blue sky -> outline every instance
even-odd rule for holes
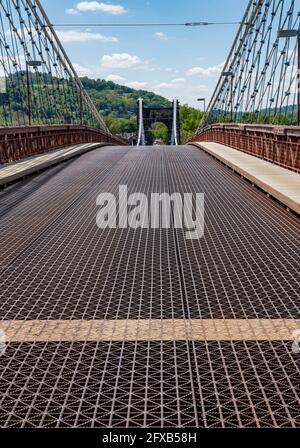
[[[107,27],[103,28],[89,27],[57,27],[62,42],[79,74],[97,78],[109,79],[134,88],[143,88],[170,98],[178,97],[181,103],[197,106],[196,98],[200,96],[210,97],[237,30],[237,25],[198,28],[174,27],[130,28]],[[240,21],[248,0],[110,0],[104,1],[42,0],[43,5],[52,23],[117,23],[151,22],[230,21]]]

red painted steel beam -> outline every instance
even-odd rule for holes
[[[128,145],[127,141],[118,137],[107,134],[102,131],[84,126],[74,125],[53,125],[53,126],[9,127],[0,127],[0,163],[5,163],[18,160],[31,155],[45,152],[52,149],[70,145],[88,143],[106,143],[116,145]]]
[[[300,127],[292,126],[252,125],[244,124],[223,124],[221,123],[208,126],[199,133],[193,137],[192,142],[205,142],[210,141],[226,145],[263,159],[296,172],[300,172]]]

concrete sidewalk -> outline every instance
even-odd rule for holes
[[[247,179],[278,200],[296,213],[300,214],[300,174],[294,172],[240,151],[218,143],[210,142],[192,143],[222,162]]]
[[[0,186],[2,186],[18,180],[26,176],[47,168],[84,153],[102,146],[107,146],[107,144],[99,143],[94,143],[92,144],[88,143],[86,144],[82,144],[70,146],[50,151],[46,153],[31,156],[15,162],[0,165]]]

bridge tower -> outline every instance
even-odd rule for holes
[[[174,99],[171,107],[146,107],[141,97],[137,103],[138,137],[138,146],[147,144],[151,141],[150,133],[152,125],[158,122],[165,124],[168,130],[168,143],[173,146],[180,145],[180,124],[179,103],[178,99]]]

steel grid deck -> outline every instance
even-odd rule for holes
[[[122,321],[157,319],[180,320],[188,326],[191,319],[231,319],[268,319],[272,328],[276,319],[299,319],[299,236],[300,224],[298,218],[205,153],[193,147],[149,147],[142,149],[115,147],[96,150],[0,192],[0,218],[1,319],[7,321],[101,320]],[[241,341],[215,340],[180,340],[174,335],[168,340],[140,340],[138,331],[135,342],[123,335],[119,340],[93,342],[87,338],[81,341],[31,342],[11,342],[0,358],[1,426],[166,426],[232,427],[251,426],[300,426],[300,355],[292,352],[291,341],[257,341],[241,334]],[[205,236],[201,240],[187,241],[181,229],[127,230],[123,229],[99,230],[96,226],[96,197],[101,192],[117,193],[121,184],[127,184],[129,192],[205,192]]]

